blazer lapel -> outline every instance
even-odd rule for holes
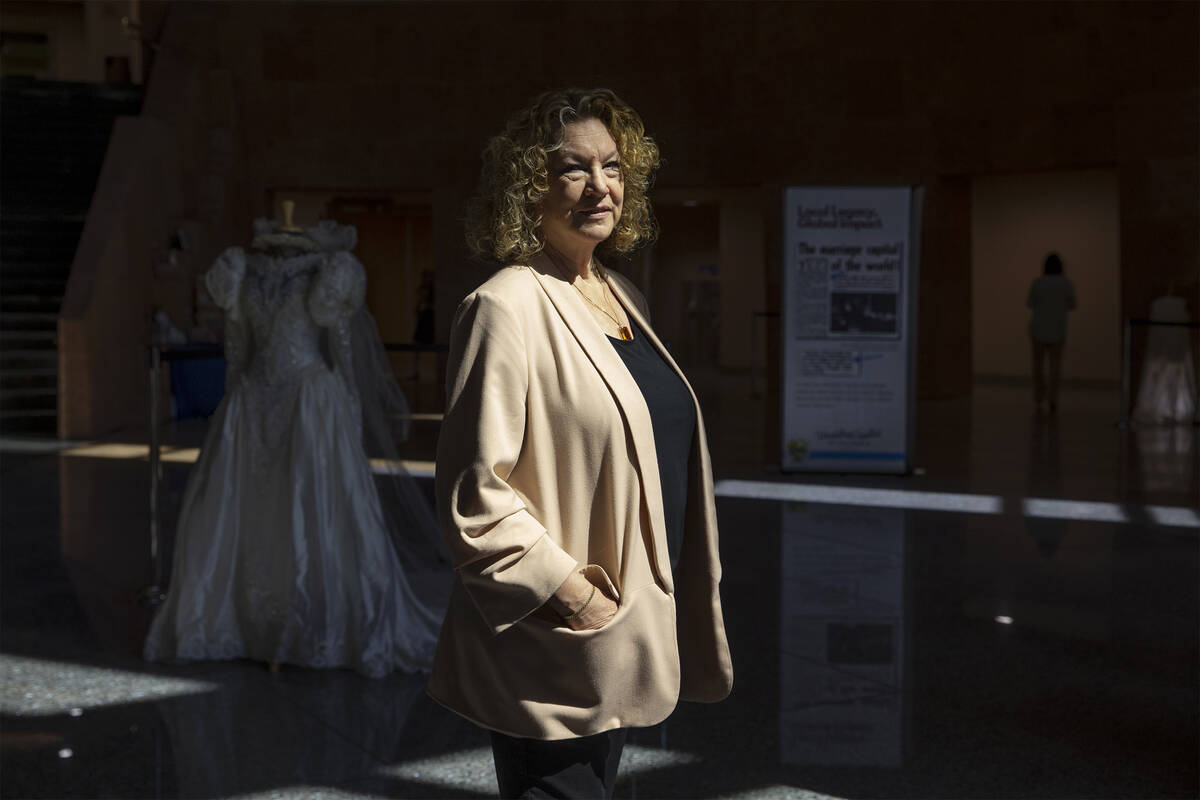
[[[674,588],[666,541],[665,520],[652,421],[642,392],[603,331],[599,328],[578,291],[558,274],[546,256],[540,254],[530,263],[530,270],[612,393],[628,424],[643,488],[643,498],[649,514],[651,526],[650,548],[654,570],[665,591],[672,592]],[[628,311],[631,304],[619,295]]]

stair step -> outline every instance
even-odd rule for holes
[[[26,208],[26,219],[6,219],[0,229],[5,239],[9,241],[21,236],[36,237],[39,241],[52,237],[72,237],[82,231],[84,223],[73,218],[75,214],[68,211],[57,212],[49,209],[34,214],[32,209]]]
[[[19,398],[37,398],[55,396],[57,395],[57,388],[43,387],[22,387],[24,388],[0,389],[0,398],[8,399]]]
[[[20,278],[8,279],[0,267],[0,300],[9,295],[35,295],[56,298],[60,304],[65,291],[67,283],[66,279],[44,278]]]
[[[0,310],[0,331],[6,334],[16,332],[53,332],[57,330],[58,313],[50,312],[10,312]]]
[[[104,147],[111,132],[110,128],[90,130],[85,128],[48,130],[43,140],[37,140],[34,133],[23,135],[17,131],[6,131],[3,140],[6,147],[15,148],[3,160],[11,168],[27,167],[38,164],[60,164],[85,169],[88,165],[102,163]]]
[[[22,233],[59,234],[81,231],[87,219],[80,219],[81,214],[86,215],[86,205],[90,198],[74,198],[70,204],[26,205],[12,205],[8,199],[16,197],[28,197],[27,193],[16,193],[8,191],[12,186],[6,172],[5,217],[0,223],[0,231],[6,237]],[[46,195],[46,186],[37,187],[37,194]]]
[[[19,276],[33,278],[59,278],[66,279],[67,273],[71,271],[71,262],[74,257],[72,252],[72,258],[63,259],[53,258],[5,258],[0,261],[0,278]]]
[[[45,438],[57,437],[57,414],[52,417],[42,418],[0,418],[0,431],[6,435]]]
[[[0,218],[0,230],[5,230],[10,226],[40,226],[47,225],[64,226],[68,225],[82,228],[86,220],[86,213],[65,213],[51,215],[30,211],[24,211],[16,210]]]
[[[38,408],[9,408],[5,409],[0,409],[0,420],[4,420],[4,427],[6,432],[11,430],[7,422],[21,420],[37,420],[58,419],[59,414],[58,409]]]
[[[0,222],[0,230],[7,232],[23,230],[42,230],[55,231],[63,229],[81,229],[86,222],[86,213],[81,213],[79,209],[47,207],[12,208]]]
[[[57,410],[44,409],[23,411],[17,410],[0,410],[0,432],[6,435],[22,434],[27,435],[57,436]]]
[[[57,330],[48,330],[8,329],[0,324],[0,351],[7,353],[9,347],[31,350],[45,348],[52,350],[57,347]]]
[[[39,220],[41,221],[9,222],[0,227],[0,240],[10,246],[25,246],[29,244],[51,244],[76,240],[83,230],[83,225],[73,221],[61,222],[54,220]]]
[[[64,259],[68,261],[72,258],[83,229],[72,229],[53,234],[32,234],[21,231],[7,231],[0,235],[0,250],[6,260],[23,260],[19,254],[27,253],[27,260],[43,261]]]
[[[0,374],[4,374],[11,370],[18,371],[27,369],[34,370],[52,370],[57,374],[58,358],[58,352],[55,348],[39,349],[15,349],[3,348],[0,352]]]
[[[11,245],[23,245],[31,242],[41,244],[74,239],[82,232],[83,226],[75,221],[60,222],[52,217],[57,212],[47,211],[46,218],[39,221],[9,222],[0,228],[0,235],[5,243]],[[6,203],[9,208],[16,207]],[[30,206],[22,206],[28,210]]]
[[[30,369],[18,370],[2,369],[0,373],[0,391],[33,390],[52,390],[57,392],[58,380],[57,370],[38,370]]]
[[[3,337],[3,347],[0,347],[0,359],[7,360],[21,359],[25,360],[52,363],[57,363],[57,348],[54,340],[56,336],[46,335],[44,339],[32,341],[20,339],[20,335],[27,332],[0,332]]]
[[[0,370],[0,378],[36,378],[48,376],[57,377],[58,371],[56,366],[49,367],[23,367],[15,368],[5,367]]]
[[[5,291],[0,293],[0,313],[35,312],[57,314],[61,305],[61,296],[34,294],[22,294]]]
[[[35,149],[43,149],[45,143],[60,137],[83,138],[92,138],[106,136],[110,133],[113,122],[120,114],[89,119],[84,116],[65,118],[54,115],[22,114],[18,113],[6,114],[6,130],[4,134],[6,139],[26,142]]]
[[[17,248],[56,246],[66,249],[76,243],[83,230],[83,226],[71,222],[60,224],[46,223],[42,224],[26,223],[8,225],[0,229],[0,244],[4,249]],[[17,206],[7,202],[3,211],[7,214],[7,209],[17,207],[30,208],[28,204]]]
[[[59,177],[53,187],[53,191],[49,190],[43,176],[27,170],[19,173],[0,163],[0,169],[5,173],[5,183],[0,189],[0,203],[6,208],[21,209],[40,212],[74,214],[87,207],[93,189],[96,176],[80,177]]]
[[[20,372],[26,370],[40,370],[57,372],[59,361],[57,350],[52,349],[39,351],[23,350],[11,350],[5,349],[0,355],[0,377],[11,372]]]
[[[25,412],[34,411],[48,411],[57,409],[57,388],[40,388],[36,389],[0,389],[0,410]]]
[[[32,265],[36,264],[43,269],[48,266],[61,268],[63,264],[68,268],[74,257],[78,242],[73,242],[70,246],[60,245],[50,249],[40,247],[35,244],[23,244],[9,243],[0,241],[0,263],[5,264],[15,262]]]

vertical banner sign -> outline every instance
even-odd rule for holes
[[[782,376],[782,464],[784,471],[905,472],[911,470],[915,385],[916,303],[921,189],[910,187],[791,187],[785,191]]]

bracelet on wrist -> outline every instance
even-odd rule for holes
[[[592,591],[586,601],[575,611],[562,615],[565,620],[576,616],[583,612],[593,599],[597,591],[597,587],[593,584]]]

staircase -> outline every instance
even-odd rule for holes
[[[57,82],[5,77],[0,80],[0,296],[0,435],[56,435],[58,378],[57,319],[70,270],[116,116],[139,114],[142,98],[141,86]]]

